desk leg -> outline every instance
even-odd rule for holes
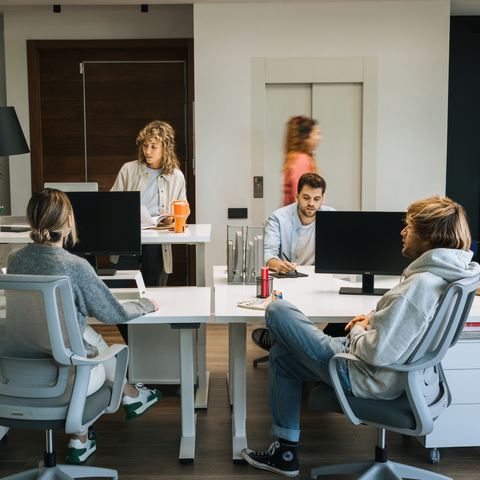
[[[180,329],[180,370],[181,392],[181,411],[182,435],[180,447],[179,462],[183,464],[191,464],[194,462],[195,454],[196,417],[194,407],[194,376],[193,361],[192,338],[196,330],[186,329]]]
[[[198,381],[197,390],[195,398],[195,407],[207,409],[208,405],[209,384],[210,376],[210,372],[207,372],[206,368],[206,325],[202,323],[197,333],[198,343]],[[205,244],[197,244],[196,248],[197,260],[197,286],[205,286]]]
[[[234,374],[233,370],[234,366],[233,357],[233,337],[232,330],[233,324],[229,322],[229,371],[227,374],[227,387],[229,396],[229,400],[231,407],[233,404],[233,382]]]
[[[232,344],[233,353],[230,357],[231,360],[233,356],[233,379],[230,379],[233,384],[233,412],[232,419],[233,463],[245,463],[241,454],[242,449],[247,448],[246,425],[246,323],[233,323],[229,332],[232,338],[231,344]]]

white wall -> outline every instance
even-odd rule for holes
[[[8,157],[0,157],[0,206],[4,206],[3,216],[10,213],[10,195],[9,172],[9,166]],[[7,106],[6,101],[6,91],[5,70],[4,39],[3,34],[0,37],[0,107]],[[3,15],[0,13],[0,32],[3,32]]]
[[[250,92],[251,91],[251,57],[291,57],[378,56],[378,114],[376,207],[380,210],[403,210],[415,199],[445,193],[449,28],[450,2],[388,2],[257,4],[196,4],[194,8],[196,133],[197,223],[212,223],[212,242],[207,249],[207,273],[214,264],[225,264],[226,224],[241,224],[227,219],[227,207],[248,207],[251,216],[252,200]]]
[[[148,13],[141,13],[139,5],[131,6],[105,6],[101,7],[87,6],[62,6],[62,13],[54,14],[51,5],[43,7],[5,7],[4,20],[5,55],[7,98],[8,106],[14,106],[29,144],[28,87],[26,47],[26,40],[33,39],[65,40],[78,39],[131,39],[154,38],[193,38],[192,5],[151,5]],[[10,158],[10,179],[12,214],[23,215],[31,193],[31,180],[30,155],[22,155]]]

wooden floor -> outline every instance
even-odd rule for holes
[[[98,450],[85,464],[117,469],[120,478],[139,479],[177,479],[181,477],[227,479],[279,479],[278,475],[255,469],[248,465],[234,465],[231,458],[231,411],[228,401],[226,378],[228,366],[228,327],[224,325],[207,325],[207,369],[211,371],[209,409],[197,411],[197,443],[195,464],[189,466],[179,465],[178,452],[181,427],[180,398],[175,396],[173,388],[165,389],[166,396],[143,416],[129,422],[125,422],[123,409],[112,415],[104,415],[96,423]],[[298,451],[300,459],[300,478],[309,478],[310,469],[316,466],[349,461],[372,459],[377,439],[377,430],[367,426],[354,426],[348,423],[342,415],[309,411],[306,402],[302,410],[301,441]],[[428,451],[414,438],[387,433],[390,460],[408,464],[443,474],[457,480],[478,480],[480,476],[480,447],[441,449],[441,459],[438,465],[430,464]],[[268,406],[267,380],[268,362],[253,368],[251,360],[264,354],[249,340],[247,352],[248,401],[248,423],[249,447],[256,450],[265,450],[273,440],[268,434],[271,423]],[[36,466],[42,458],[45,443],[43,432],[12,430],[0,443],[0,478]],[[67,452],[68,435],[61,432],[54,432],[54,444],[59,463],[63,463]],[[114,327],[102,326],[99,330],[109,344],[122,342]],[[331,476],[326,479],[351,480],[352,476]],[[249,339],[253,326],[249,326],[247,334]]]

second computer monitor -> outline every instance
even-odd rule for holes
[[[406,212],[356,212],[318,211],[316,217],[315,273],[347,274],[363,274],[363,280],[362,289],[342,289],[341,293],[382,295],[386,290],[375,289],[373,283],[373,275],[400,275],[412,260],[402,255],[402,238],[400,233],[405,226]]]
[[[141,255],[140,203],[140,192],[68,192],[67,194],[71,202],[75,218],[78,239],[78,243],[74,246],[67,249],[72,253],[83,255]]]

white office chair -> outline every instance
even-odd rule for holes
[[[423,436],[432,432],[435,420],[451,404],[451,396],[442,367],[440,363],[449,348],[456,343],[467,320],[479,281],[477,276],[451,283],[444,294],[424,336],[406,364],[393,364],[383,367],[394,371],[403,372],[405,391],[401,396],[393,400],[373,400],[355,397],[347,397],[344,393],[339,380],[336,363],[345,360],[358,363],[366,363],[354,355],[348,354],[337,354],[330,360],[329,371],[334,384],[334,389],[323,383],[312,391],[309,397],[309,406],[312,410],[344,413],[349,421],[356,425],[360,423],[379,427],[378,444],[375,450],[375,460],[318,467],[311,470],[311,478],[315,479],[319,475],[348,474],[361,475],[358,480],[374,480],[378,479],[397,480],[404,478],[424,480],[452,480],[442,475],[413,467],[388,461],[385,440],[385,429],[411,436]]]
[[[84,430],[104,413],[113,413],[119,408],[128,358],[128,346],[114,345],[93,359],[86,357],[76,315],[70,282],[67,277],[12,275],[1,275],[0,280],[0,295],[5,301],[0,303],[0,424],[6,427],[47,431],[44,461],[38,468],[9,476],[8,479],[28,480],[37,478],[66,480],[81,477],[109,477],[117,480],[118,475],[115,470],[75,465],[57,465],[52,443],[52,429],[63,429],[70,434]],[[114,356],[117,358],[117,368],[113,385],[105,384],[95,393],[86,397],[91,367],[103,363]]]

